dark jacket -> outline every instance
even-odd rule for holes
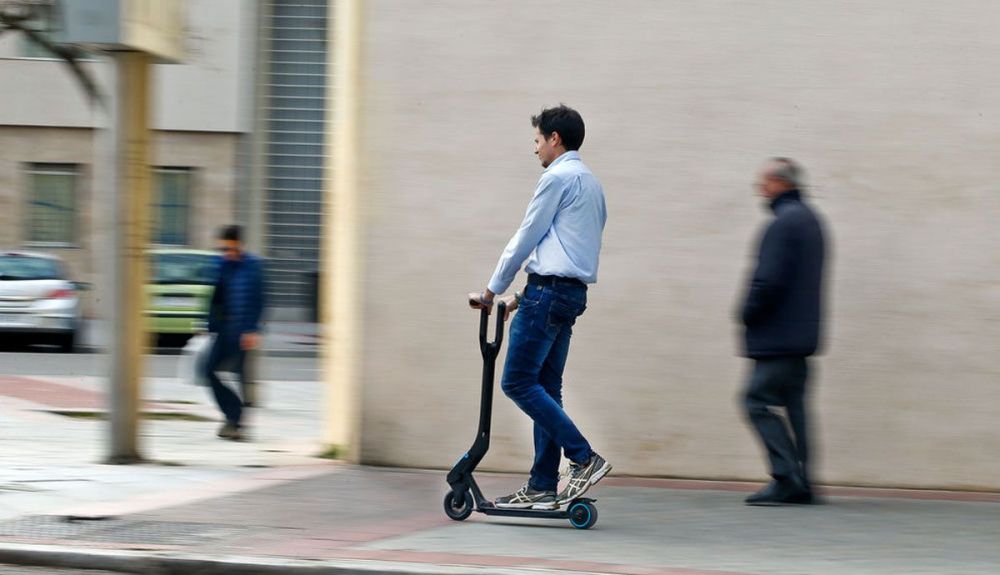
[[[236,337],[240,334],[260,331],[260,323],[264,308],[264,289],[262,263],[260,259],[248,253],[244,253],[240,261],[229,261],[220,257],[217,262],[217,273],[215,287],[211,301],[208,330],[213,333]]]
[[[776,216],[767,227],[760,242],[759,256],[742,311],[742,321],[746,329],[745,335],[746,355],[751,358],[812,355],[819,349],[821,324],[823,312],[823,274],[825,245],[822,226],[816,215],[803,201],[798,190],[792,190],[775,199],[770,206]]]

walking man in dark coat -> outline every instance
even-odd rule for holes
[[[769,203],[774,216],[767,226],[760,241],[758,261],[742,309],[741,317],[745,330],[745,354],[756,362],[745,395],[745,407],[748,418],[766,450],[773,481],[761,491],[747,498],[746,503],[752,505],[808,504],[815,501],[809,477],[809,429],[806,407],[807,383],[809,368],[808,357],[818,351],[821,332],[825,241],[821,222],[806,202],[801,191],[802,170],[795,161],[785,158],[772,158],[760,171],[756,185],[758,192]],[[785,408],[787,421],[774,408]]]

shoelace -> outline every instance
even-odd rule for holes
[[[585,466],[581,465],[571,462],[561,473],[560,479],[575,478]]]
[[[522,497],[527,497],[528,492],[530,485],[527,481],[522,487],[513,494],[515,498],[519,496]]]

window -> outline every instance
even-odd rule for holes
[[[27,27],[35,31],[43,37],[51,41],[55,39],[57,21],[54,4],[37,4],[32,6],[33,13],[30,19],[25,23]],[[21,57],[30,58],[54,58],[58,57],[42,46],[32,41],[26,34],[21,33]]]
[[[0,255],[0,281],[32,281],[62,279],[66,277],[57,260],[48,258],[29,256],[17,254]]]
[[[177,284],[184,285],[215,285],[216,264],[215,256],[196,253],[174,253],[166,251],[157,251],[152,254],[151,266],[154,284],[163,285]]]
[[[153,244],[171,246],[187,246],[189,241],[189,218],[192,175],[192,171],[188,168],[158,168],[155,172],[155,180],[156,200],[154,210],[154,228],[152,236]]]
[[[29,243],[66,246],[74,244],[76,237],[76,191],[78,172],[76,165],[58,164],[31,164],[28,172],[29,184],[29,211],[28,216],[29,226],[27,237]]]

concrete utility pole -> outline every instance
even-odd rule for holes
[[[142,461],[138,445],[138,428],[141,411],[141,381],[148,338],[144,313],[147,308],[145,290],[148,275],[147,248],[150,243],[151,166],[150,137],[150,80],[152,59],[149,54],[137,51],[121,51],[114,54],[116,94],[111,136],[114,142],[116,163],[115,210],[116,228],[119,232],[114,250],[115,268],[112,308],[113,343],[111,351],[112,364],[110,393],[111,445],[108,462],[118,464]]]
[[[109,409],[111,413],[109,463],[124,464],[142,461],[138,442],[141,411],[141,382],[148,343],[145,314],[148,270],[147,251],[150,241],[151,169],[151,71],[153,63],[179,62],[182,56],[184,0],[101,0],[88,2],[64,1],[61,6],[62,21],[62,42],[109,53],[114,63],[114,85],[107,137],[110,150],[102,159],[115,167],[104,171],[104,183],[111,195],[114,231],[106,262],[108,309],[113,327],[110,370]]]

